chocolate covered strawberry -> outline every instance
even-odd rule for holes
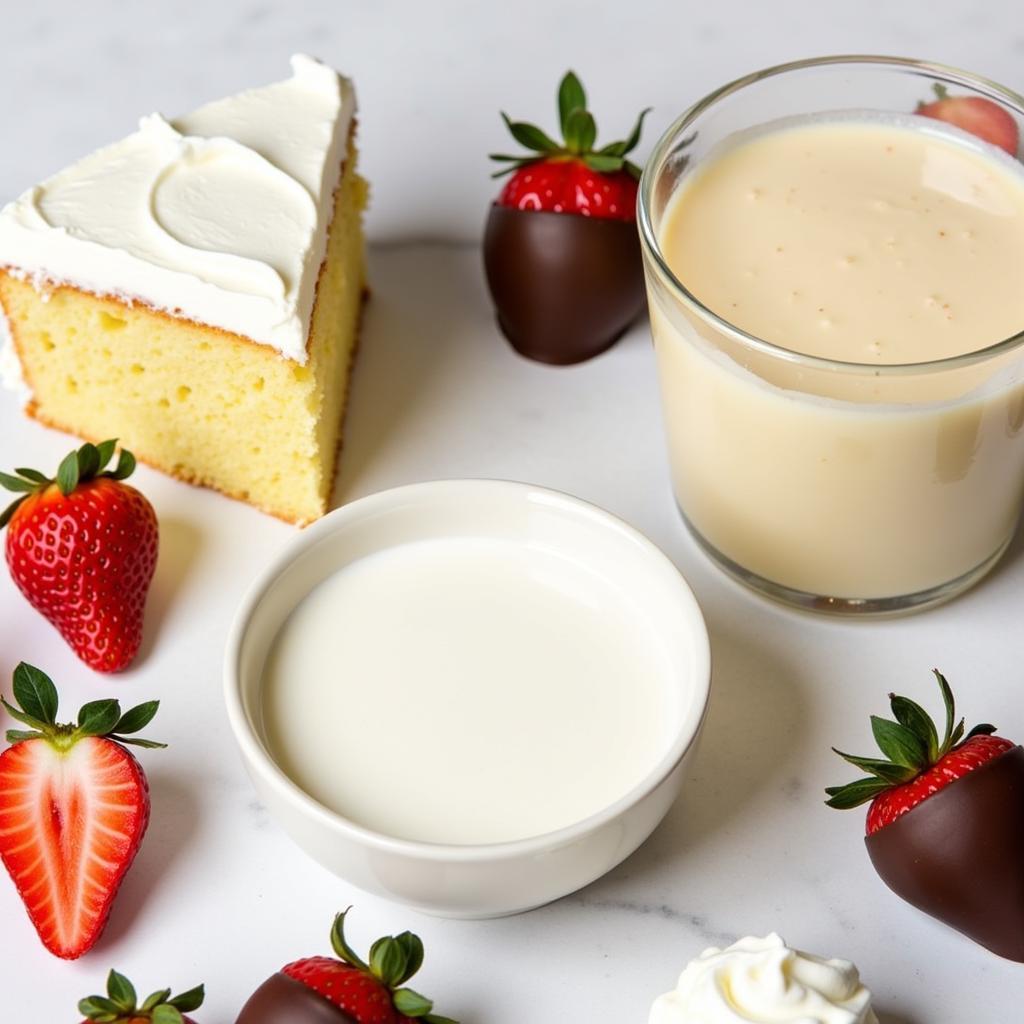
[[[978,725],[965,735],[964,719],[956,720],[954,697],[943,675],[935,671],[945,707],[945,728],[941,738],[932,719],[917,703],[905,697],[890,695],[893,720],[872,716],[872,731],[884,757],[860,757],[836,751],[844,759],[869,774],[857,781],[827,789],[829,807],[848,809],[870,802],[866,826],[868,851],[875,868],[888,886],[905,900],[964,933],[1001,956],[1024,963],[1024,749],[1010,740],[995,736],[993,725]]]
[[[153,748],[165,745],[134,736],[156,715],[158,701],[143,703],[122,714],[117,700],[98,700],[83,705],[75,723],[58,724],[58,692],[50,679],[38,669],[21,662],[14,672],[14,706],[0,696],[5,712],[27,728],[6,732],[11,746],[0,755],[0,858],[15,884],[44,946],[57,957],[76,960],[94,945],[106,924],[117,892],[140,847],[149,820],[150,802],[147,781],[141,766],[125,745]]]
[[[1020,139],[1018,123],[1012,113],[993,100],[978,96],[950,96],[944,85],[937,83],[932,87],[937,98],[927,103],[920,103],[915,110],[917,114],[949,123],[982,139],[1004,150],[1012,156],[1016,156]]]
[[[85,1019],[82,1024],[187,1024],[197,1024],[191,1018],[185,1015],[201,1006],[204,999],[204,986],[200,985],[180,995],[172,996],[170,989],[156,991],[139,1003],[135,988],[127,978],[112,969],[108,975],[106,995],[95,995],[82,999],[78,1004],[78,1009]]]
[[[347,911],[336,916],[331,934],[331,943],[337,958],[317,956],[292,962],[264,983],[247,1002],[236,1024],[398,1024],[421,1021],[427,1024],[456,1024],[448,1018],[433,1014],[431,1001],[406,987],[406,983],[419,969],[423,961],[423,945],[418,937],[408,932],[379,939],[371,947],[368,961],[362,960],[349,946],[343,934]]]
[[[6,558],[13,579],[27,600],[56,627],[81,660],[97,671],[114,672],[129,666],[141,644],[145,602],[158,557],[158,526],[155,512],[145,496],[123,481],[135,470],[135,458],[122,448],[116,467],[108,470],[117,442],[111,439],[99,445],[85,444],[63,460],[53,479],[33,469],[15,469],[14,474],[0,473],[0,486],[21,494],[0,516],[0,529],[7,525]]]
[[[563,78],[558,91],[558,109],[563,139],[557,142],[537,126],[501,115],[513,138],[528,151],[520,154],[492,154],[492,159],[509,165],[495,175],[512,174],[490,211],[484,238],[485,270],[501,328],[518,352],[544,362],[573,364],[607,349],[639,314],[644,302],[642,266],[635,224],[639,167],[627,158],[639,142],[646,110],[641,113],[627,139],[598,147],[596,121],[587,107],[586,94],[577,76],[571,70]]]

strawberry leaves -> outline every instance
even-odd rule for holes
[[[120,717],[112,731],[120,735],[135,733],[140,731],[148,725],[155,715],[159,707],[159,701],[149,701],[135,707],[126,712]]]
[[[558,114],[563,141],[559,144],[534,124],[512,121],[504,112],[500,115],[513,138],[532,153],[513,155],[498,153],[490,153],[490,159],[509,165],[491,175],[496,178],[543,159],[578,159],[596,173],[613,173],[624,170],[638,179],[642,169],[625,158],[639,143],[644,119],[650,108],[642,111],[627,139],[608,144],[600,149],[596,149],[597,131],[596,121],[587,107],[587,97],[582,84],[574,72],[568,71],[562,79],[558,91]]]
[[[134,472],[136,461],[131,452],[122,449],[115,469],[104,471],[113,456],[116,445],[116,438],[104,442],[97,446],[87,442],[79,449],[68,454],[59,466],[56,481],[62,493],[65,497],[71,494],[79,484],[100,477],[105,477],[117,480],[124,480]]]
[[[394,993],[393,1000],[396,1009],[406,1017],[423,1020],[427,1024],[457,1024],[449,1018],[430,1013],[433,1003],[421,995],[409,989],[400,989]]]
[[[932,89],[935,99],[929,99],[927,102],[923,101],[919,101],[914,112],[920,112],[926,109],[933,104],[942,102],[950,99],[947,87],[943,83],[937,82],[932,82]]]
[[[59,707],[59,696],[55,686],[50,678],[38,668],[23,662],[16,667],[13,676],[13,692],[16,700],[24,712],[43,725],[54,725]]]
[[[848,809],[872,800],[886,790],[912,781],[968,739],[977,735],[990,735],[995,732],[995,727],[986,723],[975,727],[964,738],[964,719],[957,721],[954,697],[946,679],[938,670],[933,670],[942,697],[945,713],[945,728],[941,743],[934,721],[921,706],[908,698],[890,693],[889,698],[894,720],[871,716],[872,734],[885,759],[854,756],[832,748],[837,755],[869,775],[848,784],[826,788],[827,805],[837,809]]]
[[[85,998],[78,1003],[78,1010],[87,1020],[100,1024],[120,1024],[131,1021],[148,1020],[156,1024],[183,1024],[183,1014],[193,1011],[202,1005],[205,997],[204,985],[200,985],[178,996],[172,997],[170,988],[153,993],[138,1007],[136,990],[127,978],[112,969],[107,978],[107,996],[96,995]]]
[[[28,468],[16,468],[13,475],[0,472],[0,487],[21,495],[0,514],[0,529],[6,526],[22,503],[31,495],[41,492],[55,483],[66,498],[81,484],[103,477],[119,481],[127,479],[136,469],[136,460],[130,451],[121,449],[116,467],[107,469],[116,449],[117,439],[111,439],[96,445],[87,442],[78,449],[68,454],[61,462],[55,477],[50,478],[36,470]]]
[[[564,135],[566,147],[570,153],[579,154],[589,154],[596,140],[597,130],[595,119],[591,113],[581,108],[577,108],[571,112],[568,118]]]
[[[842,786],[828,787],[825,791],[831,798],[825,803],[835,809],[851,809],[873,799],[889,788],[889,784],[877,778],[864,778]]]
[[[371,948],[369,965],[371,973],[388,987],[393,988],[402,983],[406,977],[408,962],[408,954],[404,946],[392,937],[386,937],[377,940]]]
[[[7,733],[8,742],[12,742],[43,737],[54,728],[59,701],[56,689],[50,679],[38,669],[25,663],[20,663],[15,669],[13,677],[13,693],[17,707],[13,706],[0,694],[0,704],[14,720],[30,727],[30,731],[12,730]]]
[[[923,741],[910,729],[896,722],[876,716],[871,716],[872,733],[882,753],[894,764],[915,771],[926,764],[926,747]]]
[[[914,778],[916,773],[914,769],[899,765],[881,759],[857,757],[839,751],[835,751],[848,762],[874,776],[879,780],[888,784],[897,785],[909,781]]]
[[[595,170],[605,170],[598,163],[618,160],[623,158],[637,146],[641,136],[644,119],[652,108],[648,107],[641,111],[632,131],[626,140],[609,144],[604,147],[586,160],[588,166]],[[642,169],[630,161],[622,160],[622,166],[638,180]]]
[[[564,137],[568,137],[569,130],[568,125],[571,116],[576,109],[586,110],[587,103],[585,91],[577,75],[571,70],[565,74],[560,84],[558,94],[558,105],[561,129]]]
[[[29,730],[9,730],[6,735],[8,742],[13,743],[34,739],[45,739],[61,750],[67,750],[83,737],[105,737],[123,745],[128,744],[150,749],[165,748],[166,744],[133,736],[152,721],[159,707],[159,701],[144,702],[123,713],[117,700],[105,699],[88,702],[80,709],[75,724],[58,724],[56,718],[59,708],[59,694],[51,679],[37,667],[21,662],[13,673],[14,706],[0,694],[0,704],[14,720],[29,726]]]
[[[85,736],[104,736],[110,733],[120,719],[120,709],[117,700],[98,700],[86,704],[80,709],[78,717],[78,731]]]
[[[401,987],[419,971],[424,959],[424,947],[419,937],[407,930],[396,936],[381,937],[371,946],[368,963],[356,954],[347,941],[344,934],[345,919],[351,907],[335,916],[331,933],[331,945],[336,955],[346,964],[374,977],[391,992],[394,1006],[404,1016],[421,1020],[428,1024],[457,1024],[452,1019],[430,1013],[434,1004],[430,1000],[409,988]]]
[[[345,918],[352,908],[350,907],[335,916],[331,933],[331,944],[336,956],[345,963],[365,972],[369,972],[369,967],[364,960],[355,953],[347,942],[344,933],[344,926]]]
[[[112,969],[109,974],[107,983],[108,993],[111,999],[124,1005],[126,1009],[131,1010],[135,1008],[137,1000],[136,992],[131,982],[124,976]]]
[[[6,473],[0,473],[0,483],[5,489],[16,492],[22,492],[29,493],[35,490],[37,482],[30,479],[21,479]],[[19,470],[19,474],[23,472]]]
[[[929,763],[933,763],[939,758],[939,741],[935,726],[931,718],[920,705],[910,699],[890,693],[891,708],[895,717],[898,722],[919,737],[923,738],[926,748]]]
[[[526,148],[542,154],[554,153],[561,148],[555,142],[539,128],[527,122],[514,122],[502,111],[501,116],[514,139]]]

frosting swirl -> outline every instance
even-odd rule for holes
[[[688,964],[679,979],[676,989],[658,998],[652,1008],[648,1024],[735,1024],[739,1022],[774,1024],[879,1024],[871,1006],[871,994],[860,981],[858,970],[851,962],[839,959],[825,959],[788,947],[776,933],[763,938],[747,937],[724,949],[710,948]]]
[[[0,211],[0,264],[31,279],[40,287],[67,282],[96,294],[111,294],[235,333],[273,348],[298,363],[306,362],[306,339],[339,175],[356,103],[350,82],[312,58],[297,55],[289,79],[214,102],[173,121],[156,114],[143,118],[137,132],[75,163],[31,189]]]

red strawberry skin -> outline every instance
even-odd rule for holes
[[[955,748],[910,782],[888,789],[873,800],[867,816],[866,833],[872,835],[923,802],[929,797],[962,778],[969,773],[1014,748],[1016,744],[1003,738],[989,735],[977,735]]]
[[[390,990],[372,975],[333,958],[317,956],[296,961],[285,966],[282,971],[286,976],[307,986],[362,1024],[404,1024],[406,1018],[395,1009]]]
[[[591,170],[580,160],[560,158],[533,162],[514,172],[505,185],[497,200],[498,205],[523,210],[570,213],[601,219],[635,221],[638,182],[627,170],[610,173],[602,173]]]
[[[63,752],[41,738],[17,742],[0,755],[0,857],[13,880],[45,947],[57,957],[75,960],[90,949],[103,931],[116,893],[141,844],[149,820],[150,802],[146,777],[133,755],[118,743],[102,737],[85,737]]]
[[[917,114],[950,123],[1006,151],[1012,156],[1016,156],[1019,145],[1019,128],[1011,113],[996,103],[983,97],[971,96],[955,96],[942,98],[916,108]]]
[[[57,629],[80,658],[96,671],[115,672],[129,666],[141,644],[145,601],[156,566],[158,550],[158,528],[156,514],[147,499],[132,486],[106,477],[83,482],[66,498],[55,484],[25,499],[10,521],[6,541],[6,556],[11,575],[23,594]]]

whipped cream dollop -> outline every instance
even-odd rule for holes
[[[763,938],[745,937],[725,949],[709,948],[685,968],[675,990],[658,998],[652,1008],[648,1024],[735,1024],[739,1022],[782,1024],[879,1024],[872,1009],[870,992],[862,985],[857,968],[847,960],[821,958],[791,948],[775,933]]]
[[[290,79],[219,100],[172,121],[156,113],[143,118],[136,133],[89,156],[30,189],[0,211],[0,264],[32,279],[39,289],[65,282],[90,292],[135,301],[269,345],[296,362],[306,363],[306,340],[342,161],[356,104],[350,82],[313,58],[293,56]]]

